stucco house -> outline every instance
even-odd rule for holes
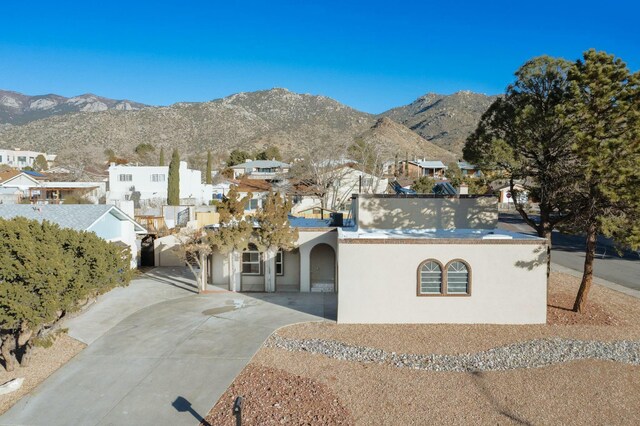
[[[275,291],[324,292],[338,292],[338,323],[486,323],[507,324],[546,323],[546,240],[532,236],[497,229],[497,200],[491,196],[384,195],[353,195],[352,217],[347,219],[342,226],[335,226],[328,220],[290,218],[291,226],[298,229],[299,237],[295,250],[279,252],[276,259]],[[262,254],[254,248],[241,253],[240,261],[241,279],[239,291],[265,291],[265,267]],[[230,256],[214,252],[209,261],[209,284],[222,289],[229,289]]]
[[[118,165],[113,162],[109,168],[107,203],[118,201],[138,199],[140,206],[166,204],[168,184],[168,166],[152,166]],[[193,170],[188,168],[187,162],[181,161],[179,166],[180,184],[180,205],[194,205],[207,204],[212,200],[213,189],[212,185],[206,185],[202,183],[202,178],[200,170]]]
[[[0,218],[9,219],[16,217],[24,217],[32,220],[47,221],[57,224],[61,227],[84,231],[94,232],[100,237],[110,242],[118,242],[127,245],[131,252],[131,267],[136,268],[139,250],[138,236],[146,234],[146,230],[120,209],[113,205],[103,205],[83,204],[79,205],[67,204],[33,205],[17,204],[15,205],[0,205]]]
[[[33,167],[36,158],[40,155],[43,155],[50,167],[56,159],[56,155],[48,154],[43,152],[39,152],[27,150],[15,149],[0,149],[0,164],[16,167],[21,169],[27,167]]]

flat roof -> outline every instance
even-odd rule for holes
[[[404,230],[384,229],[357,229],[353,227],[339,229],[338,234],[338,238],[342,240],[349,240],[350,242],[384,240],[391,240],[399,242],[409,240],[459,240],[460,242],[479,241],[485,241],[489,242],[498,241],[507,241],[517,243],[522,242],[545,243],[545,239],[535,236],[499,229],[422,229],[418,230],[408,229]]]

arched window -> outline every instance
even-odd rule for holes
[[[442,265],[437,260],[430,259],[423,262],[419,267],[418,288],[418,295],[442,294],[443,290],[442,286],[443,282],[442,275]]]
[[[469,294],[470,275],[468,266],[465,261],[457,260],[453,260],[447,265],[446,272],[446,294]]]

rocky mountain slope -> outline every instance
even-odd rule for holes
[[[392,109],[381,114],[381,116],[389,118],[404,125],[417,133],[427,140],[440,147],[460,155],[467,136],[474,131],[481,116],[497,97],[465,91],[461,91],[450,95],[426,94],[408,105]]]
[[[428,94],[406,106],[393,109],[377,116],[358,111],[327,97],[293,93],[283,88],[262,91],[241,93],[208,102],[196,103],[179,103],[166,107],[140,108],[144,105],[129,102],[112,104],[103,98],[93,97],[101,103],[73,101],[52,95],[47,97],[21,98],[12,92],[0,92],[4,107],[17,109],[14,104],[32,107],[49,105],[45,101],[58,102],[49,110],[61,113],[19,125],[0,124],[0,147],[16,147],[36,149],[58,154],[60,164],[80,169],[90,164],[105,163],[105,149],[112,149],[119,157],[133,158],[134,147],[142,143],[152,144],[158,151],[161,146],[167,151],[177,147],[185,159],[201,156],[208,150],[223,156],[235,147],[253,152],[274,144],[287,157],[302,156],[311,148],[321,147],[328,154],[344,150],[359,136],[377,143],[392,156],[396,154],[401,158],[406,155],[451,161],[460,156],[465,138],[474,130],[478,120],[493,98],[463,91],[449,96]],[[88,111],[106,106],[106,110],[94,113],[64,111],[70,104],[84,106]],[[33,104],[42,98],[41,104]]]
[[[372,127],[359,136],[365,141],[379,147],[381,151],[387,155],[387,158],[393,158],[396,154],[401,161],[407,156],[411,159],[417,158],[440,159],[446,164],[455,161],[457,158],[456,154],[446,150],[428,141],[416,133],[405,126],[394,121],[386,117],[382,117]]]
[[[92,94],[85,94],[69,98],[53,94],[30,96],[16,92],[0,90],[0,124],[22,124],[56,115],[65,114],[73,112],[97,112],[111,109],[132,111],[146,107],[146,105],[126,100],[115,100],[97,96]]]

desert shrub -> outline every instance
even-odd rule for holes
[[[115,287],[127,285],[131,276],[129,266],[130,254],[123,252],[121,247],[103,240],[93,233],[61,228],[54,224],[21,218],[8,220],[0,219],[0,336],[1,340],[0,353],[8,372],[14,368],[16,357],[23,366],[27,365],[32,347],[39,343],[47,343],[56,330],[60,320],[68,313],[79,309],[86,301]]]

